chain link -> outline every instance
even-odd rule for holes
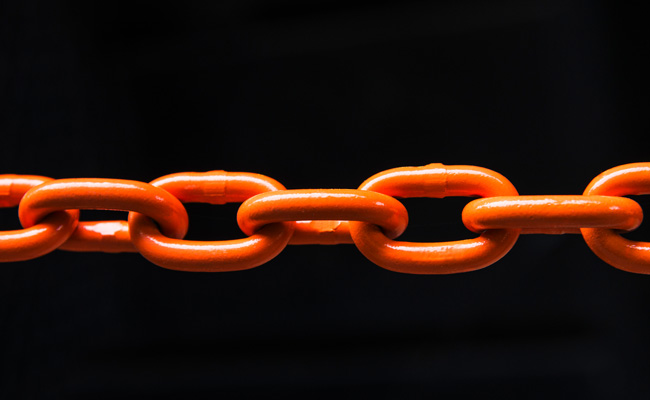
[[[650,274],[650,243],[627,240],[619,234],[638,228],[644,215],[638,203],[624,196],[650,193],[650,163],[634,163],[616,167],[602,173],[591,182],[582,195],[520,196],[508,179],[493,171],[475,166],[446,166],[442,164],[391,169],[372,176],[357,189],[312,189],[288,190],[272,178],[252,173],[218,171],[178,173],[161,177],[149,183],[114,179],[59,179],[28,175],[0,175],[0,208],[17,207],[22,230],[0,231],[0,262],[14,262],[40,257],[56,249],[85,252],[138,252],[154,264],[173,270],[210,272],[244,270],[262,265],[275,257],[289,244],[330,244],[353,243],[372,262],[391,271],[415,274],[445,274],[471,271],[485,267],[499,260],[513,247],[520,234],[582,234],[587,244],[598,257],[616,268],[635,273]],[[479,234],[476,238],[449,242],[421,243],[396,241],[409,224],[407,210],[396,198],[426,197],[441,198],[450,196],[481,197],[468,203],[462,213],[462,221],[469,230]],[[188,229],[188,216],[183,204],[193,202],[214,204],[241,203],[236,220],[247,238],[221,241],[191,241],[183,239]],[[128,221],[79,222],[79,209],[123,210],[129,212]]]

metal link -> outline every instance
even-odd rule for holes
[[[352,222],[350,228],[353,240],[361,252],[375,264],[392,271],[416,274],[445,274],[463,272],[479,269],[494,263],[510,250],[518,238],[519,229],[502,229],[484,231],[479,238],[451,242],[429,243],[418,243],[394,241],[386,237],[376,225],[362,222]],[[422,167],[408,167],[391,169],[375,175],[361,185],[359,189],[376,191],[396,197],[426,197],[441,198],[449,196],[492,196],[517,195],[516,189],[506,178],[495,172],[483,168],[468,166],[445,166],[441,164],[432,164]]]
[[[68,211],[58,211],[51,214],[31,226],[24,229],[9,231],[0,231],[0,262],[24,261],[42,256],[56,249],[69,238],[77,226],[79,218],[79,210],[70,210]],[[6,208],[18,205],[24,194],[32,188],[53,179],[45,177],[28,175],[0,175],[0,208]]]
[[[586,242],[593,252],[604,261],[617,268],[630,272],[645,274],[650,274],[650,242],[631,241],[622,237],[619,232],[606,228],[583,228],[581,231]],[[624,165],[605,171],[594,179],[585,190],[584,195],[602,195],[617,196],[650,194],[650,163],[634,163]]]
[[[327,244],[354,243],[367,258],[381,267],[398,272],[417,274],[443,274],[472,271],[494,263],[510,250],[521,233],[563,234],[580,233],[595,254],[618,269],[650,275],[650,242],[631,241],[620,236],[621,232],[637,229],[644,213],[638,203],[622,195],[650,194],[650,162],[619,166],[602,173],[591,182],[582,196],[519,196],[512,184],[500,174],[480,167],[433,164],[422,167],[395,168],[372,176],[356,190],[340,189],[287,190],[277,181],[259,174],[219,171],[171,174],[148,183],[113,179],[53,179],[34,175],[0,175],[0,207],[19,207],[19,218],[25,230],[0,231],[0,262],[27,260],[44,255],[58,248],[73,251],[138,252],[155,264],[165,268],[186,271],[232,271],[253,268],[274,258],[289,244]],[[394,241],[408,226],[407,210],[396,198],[422,197],[443,198],[448,196],[485,197],[468,203],[462,213],[463,224],[480,237],[451,242],[419,243]],[[247,238],[221,241],[183,241],[189,219],[182,203],[191,202],[215,204],[241,203],[236,220]],[[101,221],[79,222],[79,209],[100,209],[129,211],[128,221]]]
[[[136,211],[149,215],[159,222],[163,231],[169,236],[180,238],[184,237],[188,226],[188,217],[184,208],[179,200],[166,191],[142,182],[126,180],[90,178],[86,179],[64,179],[47,182],[29,190],[22,199],[19,206],[19,217],[22,225],[27,228],[34,225],[47,215],[59,210],[72,210],[86,209]],[[99,244],[94,240],[89,246],[93,249]]]
[[[258,266],[272,259],[285,248],[293,232],[293,225],[289,223],[279,223],[269,224],[248,238],[222,241],[192,241],[169,238],[162,234],[151,219],[144,215],[132,211],[129,215],[129,227],[134,245],[144,257],[153,263],[162,267],[176,270],[202,272],[218,272],[242,270]],[[169,192],[184,203],[191,202],[222,204],[233,202],[240,202],[254,195],[265,192],[283,190],[283,186],[275,180],[261,175],[248,173],[229,173],[222,170],[203,173],[182,173],[165,176],[150,182],[154,186],[159,187]]]
[[[282,221],[297,221],[314,220],[327,221],[336,220],[335,224],[347,224],[347,221],[368,221],[373,224],[380,225],[389,237],[394,238],[400,235],[408,225],[408,213],[401,203],[392,197],[377,193],[358,190],[336,189],[306,189],[304,190],[291,190],[275,193],[266,193],[258,195],[244,202],[239,209],[237,217],[240,228],[247,234],[252,234],[266,224]],[[319,230],[310,237],[319,245]],[[309,232],[305,229],[303,233],[309,236]],[[303,243],[308,241],[303,239]]]
[[[522,228],[522,234],[540,233],[549,234],[580,233],[580,227],[603,227],[628,231],[635,229],[640,225],[643,217],[642,209],[635,201],[626,198],[609,196],[561,196],[526,196],[494,197],[476,200],[467,204],[462,213],[463,222],[467,228],[475,232],[479,232],[489,229]]]

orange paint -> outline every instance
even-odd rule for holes
[[[31,226],[24,229],[9,231],[0,231],[0,262],[8,262],[28,260],[42,256],[60,247],[70,236],[76,228],[79,217],[79,210],[54,212]],[[4,208],[17,206],[27,191],[41,184],[53,180],[46,177],[26,175],[0,175],[0,207]]]
[[[650,274],[650,242],[631,241],[621,236],[619,232],[609,228],[582,228],[582,234],[587,244],[596,255],[611,265],[625,271],[643,274]],[[589,184],[584,193],[585,196],[596,195],[617,196],[650,194],[650,163],[634,163],[620,166],[607,170],[598,176]]]
[[[604,227],[629,231],[637,228],[641,223],[643,216],[641,207],[633,200],[626,198],[610,196],[565,196],[524,196],[494,197],[475,200],[466,205],[462,214],[463,222],[467,228],[475,232],[479,232],[489,229],[513,229],[522,228],[522,233],[544,233],[549,234],[580,233],[580,228],[592,227]]]
[[[397,272],[417,274],[445,274],[471,271],[485,267],[497,261],[511,249],[519,235],[519,229],[501,229],[484,231],[478,238],[450,242],[430,243],[418,243],[394,241],[389,238],[375,225],[365,222],[350,222],[350,231],[355,244],[366,257],[379,266]],[[405,198],[414,197],[424,197],[441,198],[449,196],[516,196],[517,192],[513,185],[503,176],[495,172],[483,168],[468,166],[445,166],[441,164],[431,164],[423,167],[408,167],[391,169],[375,175],[367,180],[359,188],[363,190],[376,191],[392,196]]]
[[[142,182],[126,180],[88,178],[86,179],[63,179],[46,182],[28,191],[20,202],[19,211],[19,218],[24,227],[31,227],[49,214],[62,210],[75,210],[86,209],[136,211],[149,215],[156,220],[167,235],[181,239],[187,231],[188,221],[187,213],[179,200],[166,191]],[[129,236],[123,230],[113,228],[122,224],[118,221],[87,222],[69,248],[78,251],[112,251],[123,247],[129,249]],[[102,231],[97,225],[108,223],[113,227]],[[84,238],[90,239],[86,244]]]
[[[289,244],[329,244],[354,243],[367,258],[381,267],[398,272],[417,274],[444,274],[472,271],[494,263],[509,251],[521,233],[582,233],[589,247],[603,260],[622,270],[650,275],[650,242],[629,241],[619,234],[637,228],[642,220],[642,211],[637,202],[621,196],[650,193],[650,163],[635,163],[610,169],[593,180],[582,196],[519,196],[511,183],[499,173],[479,167],[432,164],[421,167],[394,168],[372,176],[357,189],[318,189],[286,190],[279,182],[259,174],[221,171],[178,173],[164,176],[149,183],[114,179],[53,179],[34,175],[0,175],[0,207],[18,207],[19,218],[25,229],[0,232],[0,262],[34,259],[58,248],[72,251],[139,252],[150,261],[165,268],[187,271],[232,271],[253,268],[274,258]],[[464,224],[480,237],[452,242],[420,243],[395,241],[408,225],[408,212],[396,198],[422,197],[443,198],[448,196],[484,197],[467,203],[462,215]],[[221,241],[183,241],[188,225],[188,217],[183,204],[190,202],[219,204],[243,202],[237,214],[237,222],[247,238]],[[129,210],[128,221],[105,221],[79,222],[79,209]]]
[[[129,215],[129,228],[133,243],[140,253],[151,262],[162,267],[176,270],[200,272],[219,272],[249,269],[267,262],[281,252],[287,244],[293,232],[293,225],[289,223],[271,223],[249,237],[242,239],[219,241],[191,241],[168,237],[162,234],[153,221],[142,213],[132,212]],[[223,204],[233,202],[240,202],[254,195],[272,190],[275,191],[284,189],[283,185],[272,179],[261,175],[248,173],[229,173],[222,170],[202,173],[181,173],[164,176],[151,182],[152,185],[162,189],[184,202],[195,202],[215,204]]]
[[[251,198],[242,204],[238,212],[237,219],[240,227],[246,234],[252,234],[266,224],[283,221],[337,221],[333,224],[349,221],[366,221],[372,224],[379,225],[388,236],[393,238],[399,236],[404,230],[408,223],[408,213],[402,204],[394,198],[378,193],[358,190],[342,189],[304,189],[264,193]]]
[[[74,232],[67,241],[62,244],[59,249],[68,251],[85,252],[99,252],[112,253],[131,252],[136,253],[137,251],[132,242],[129,233],[127,221],[113,220],[115,221],[90,221],[80,222]]]

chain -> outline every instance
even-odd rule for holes
[[[179,173],[165,176],[148,183],[115,179],[58,179],[28,175],[0,175],[0,207],[18,207],[19,219],[24,229],[0,232],[0,262],[12,262],[36,258],[55,250],[113,252],[137,252],[156,265],[173,270],[210,272],[244,270],[264,264],[276,256],[289,244],[354,244],[372,262],[391,271],[416,274],[446,274],[470,271],[486,267],[503,257],[514,245],[520,234],[540,233],[545,234],[581,233],[587,244],[597,256],[614,267],[630,272],[650,274],[650,243],[631,241],[619,235],[639,227],[644,215],[637,201],[621,196],[650,193],[650,163],[636,163],[616,167],[602,173],[591,182],[582,195],[519,196],[513,185],[499,173],[481,167],[433,165],[396,168],[373,175],[357,189],[319,189],[289,190],[273,179],[259,174],[221,171]],[[476,238],[449,242],[421,243],[396,241],[409,224],[407,210],[397,198],[427,197],[442,198],[449,196],[481,197],[468,203],[462,213],[462,221],[468,229],[480,235]],[[183,241],[188,227],[188,216],[183,204],[193,202],[214,204],[241,203],[236,220],[247,238],[221,241]],[[128,221],[79,221],[79,209],[123,210],[129,212]]]

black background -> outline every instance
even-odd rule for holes
[[[644,137],[648,127],[647,16],[641,7],[629,2],[532,1],[458,2],[241,1],[162,4],[133,2],[2,2],[0,172],[61,177],[103,177],[150,181],[167,173],[216,170],[255,172],[271,176],[290,188],[355,188],[370,175],[389,168],[433,163],[479,165],[505,174],[522,194],[579,194],[598,173],[623,163],[650,161]],[[274,260],[250,271],[208,274],[183,273],[158,268],[137,254],[86,254],[57,251],[33,261],[3,264],[0,269],[0,396],[27,398],[195,398],[273,396],[416,398],[493,395],[531,397],[647,398],[650,393],[650,294],[647,277],[619,271],[594,256],[579,235],[522,236],[510,253],[494,265],[476,272],[444,276],[414,276],[386,271],[367,260],[352,246],[290,246]],[[463,226],[459,215],[468,199],[405,199],[411,221],[403,240],[436,241],[473,237]],[[235,223],[236,206],[189,205],[191,239],[213,240],[242,237]],[[2,229],[18,229],[16,209],[2,210]],[[125,212],[82,212],[83,219],[125,218]],[[643,227],[628,238],[645,238]]]

